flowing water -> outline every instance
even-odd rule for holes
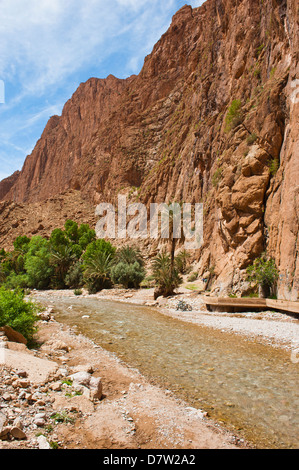
[[[127,364],[137,369],[146,376],[162,386],[172,390],[191,405],[207,411],[211,417],[260,448],[298,448],[299,440],[299,406],[298,375],[299,365],[291,362],[290,353],[246,339],[240,336],[180,321],[166,316],[152,308],[103,300],[83,298],[69,299],[64,297],[51,299],[58,312],[57,320],[71,326],[77,325],[80,331],[105,349],[114,353]],[[88,319],[81,319],[85,315],[89,315]]]

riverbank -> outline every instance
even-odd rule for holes
[[[5,350],[9,360],[0,369],[0,449],[49,449],[53,448],[68,449],[222,449],[247,448],[245,443],[213,422],[200,410],[190,407],[168,390],[164,390],[144,378],[138,371],[123,364],[118,358],[70,328],[57,322],[51,314],[47,320],[39,321],[38,340],[40,347],[32,351],[10,344],[10,349]],[[101,399],[95,399],[86,380],[86,375],[97,383],[101,382],[102,395]],[[35,361],[43,361],[50,374],[38,373]],[[76,384],[72,375],[79,372],[83,374],[84,383]]]
[[[291,352],[296,352],[299,347],[299,319],[289,314],[269,310],[261,312],[225,313],[217,313],[209,312],[206,308],[203,298],[199,295],[187,289],[181,288],[176,295],[167,299],[161,297],[154,301],[154,289],[141,289],[137,290],[129,289],[115,289],[105,290],[93,295],[89,295],[84,289],[82,292],[82,297],[93,298],[105,300],[109,300],[153,307],[157,308],[159,312],[176,319],[195,324],[210,327],[219,330],[241,335],[245,338],[254,339],[262,343],[287,350]],[[46,291],[41,294],[48,299],[50,304],[52,297],[60,297],[79,298],[71,291]],[[191,306],[192,310],[188,311],[177,310],[177,306],[180,301],[184,301]],[[33,292],[33,297],[39,298],[40,293]]]

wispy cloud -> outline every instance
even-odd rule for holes
[[[2,157],[10,161],[11,173],[15,170],[20,160],[18,150],[30,148],[33,141],[39,138],[42,129],[50,115],[60,113],[64,102],[69,98],[81,81],[85,81],[91,76],[105,77],[111,72],[121,78],[140,71],[145,57],[168,26],[175,11],[187,2],[183,0],[97,0],[89,0],[85,2],[78,0],[0,0],[0,79],[5,80],[6,94],[6,105],[0,104],[0,149]],[[189,4],[196,7],[203,2],[192,0]]]

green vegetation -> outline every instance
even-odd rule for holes
[[[58,412],[54,413],[50,416],[52,420],[53,420],[55,424],[66,423],[74,424],[75,420],[74,418],[69,416],[65,411],[60,412],[62,413]]]
[[[95,233],[86,223],[80,226],[72,220],[67,220],[63,229],[54,229],[48,239],[38,236],[34,236],[30,239],[26,237],[18,237],[14,242],[12,252],[5,252],[4,248],[0,250],[0,284],[7,290],[18,290],[23,292],[27,289],[74,289],[74,295],[81,295],[83,286],[87,288],[90,293],[95,293],[105,288],[110,288],[115,284],[121,285],[126,288],[138,288],[146,276],[143,259],[139,250],[126,246],[118,250],[108,241],[101,239],[96,240]]]
[[[34,303],[25,301],[23,292],[19,290],[12,291],[1,287],[0,290],[0,327],[5,326],[9,326],[23,335],[27,340],[29,345],[32,342],[33,336],[36,331],[35,323],[38,319],[37,314],[37,307]]]
[[[251,134],[247,137],[247,143],[249,146],[254,144],[258,138],[257,134],[255,132]]]
[[[175,264],[177,269],[180,274],[185,274],[187,273],[189,269],[190,259],[190,252],[189,254],[186,250],[182,250],[175,258]]]
[[[223,169],[220,166],[214,173],[212,177],[212,185],[215,187],[217,187],[222,178]]]
[[[269,166],[270,172],[272,176],[276,176],[275,175],[277,172],[279,168],[279,159],[277,158],[273,158],[270,162]]]
[[[256,259],[252,265],[247,268],[248,281],[254,282],[259,285],[261,289],[261,293],[262,297],[268,297],[275,294],[276,283],[278,279],[278,271],[276,267],[275,262],[273,259],[267,257],[265,253],[261,257]]]
[[[242,105],[241,100],[233,100],[228,110],[225,120],[225,132],[229,132],[236,127],[242,122],[243,117],[242,113],[241,108]]]
[[[161,295],[167,297],[173,295],[174,291],[182,282],[182,280],[176,267],[172,262],[171,255],[169,255],[165,252],[162,252],[154,259],[153,264],[153,276],[156,282],[158,288],[155,294],[156,298]]]
[[[196,272],[192,272],[194,273],[191,273],[189,277],[187,279],[188,282],[193,282],[198,279],[198,273]]]

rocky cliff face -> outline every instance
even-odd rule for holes
[[[298,6],[295,0],[207,0],[200,8],[183,7],[174,17],[172,24],[146,59],[139,75],[121,81],[110,75],[106,80],[92,79],[81,85],[64,107],[62,115],[51,118],[31,155],[27,159],[16,183],[8,190],[0,183],[1,198],[24,204],[39,203],[68,190],[77,190],[93,204],[115,201],[119,193],[124,194],[132,201],[150,202],[179,201],[204,203],[204,246],[193,255],[200,275],[211,270],[215,275],[214,291],[221,293],[240,290],[245,268],[266,249],[275,259],[280,271],[279,294],[281,298],[297,299],[299,275],[298,241],[298,185],[299,181],[298,136]],[[232,102],[237,104],[231,125],[226,118]]]

